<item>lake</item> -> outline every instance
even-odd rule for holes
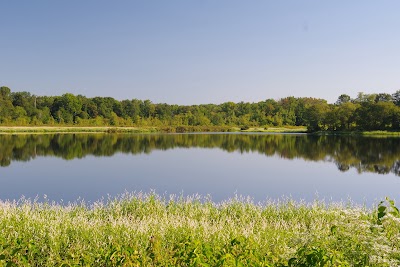
[[[109,196],[114,197],[126,192],[155,192],[161,195],[209,195],[213,201],[219,202],[239,195],[250,196],[255,202],[288,197],[298,200],[352,201],[356,203],[370,206],[386,196],[397,199],[400,191],[400,138],[389,138],[342,136],[314,136],[303,134],[217,133],[213,134],[68,134],[0,135],[0,200],[17,200],[23,197],[33,199],[38,197],[40,202],[45,197],[50,200],[65,203],[82,199],[90,203]]]

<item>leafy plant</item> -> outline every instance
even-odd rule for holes
[[[395,201],[387,197],[382,201],[378,204],[377,215],[377,223],[378,225],[382,225],[382,222],[385,217],[389,214],[397,218],[400,218],[400,214],[399,210],[395,205]]]

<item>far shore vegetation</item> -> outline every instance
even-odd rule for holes
[[[202,132],[239,132],[282,133],[305,133],[308,129],[302,126],[280,127],[268,127],[270,128],[252,127],[244,128],[229,126],[175,126],[153,127],[111,126],[0,126],[0,134],[39,133],[179,133]]]
[[[215,203],[210,199],[197,196],[182,197],[176,196],[162,197],[156,194],[128,193],[120,197],[90,204],[81,203],[69,204],[53,203],[46,199],[43,203],[36,200],[25,200],[0,202],[0,265],[5,266],[188,266],[261,266],[266,267],[313,266],[388,266],[400,266],[400,213],[394,202],[388,198],[371,209],[350,204],[333,203],[327,204],[322,201],[311,203],[298,202],[288,199],[255,203],[250,199],[239,196],[225,202]]]
[[[302,132],[306,130],[310,132],[343,133],[360,133],[386,135],[393,135],[400,130],[400,89],[393,94],[385,93],[369,94],[359,93],[354,99],[345,94],[340,95],[335,103],[331,104],[325,100],[309,97],[286,97],[278,100],[268,99],[255,103],[241,102],[237,103],[229,102],[218,104],[186,105],[177,105],[162,103],[155,104],[148,100],[141,100],[135,99],[119,101],[111,97],[99,97],[89,98],[84,96],[67,93],[61,96],[37,96],[27,92],[12,92],[10,88],[4,86],[0,88],[0,126],[4,126],[2,132],[13,131],[17,128],[7,128],[17,126],[30,127],[45,126],[45,128],[18,128],[21,131],[51,131],[58,129],[63,132],[72,130],[68,127],[74,127],[75,131],[106,131],[110,129],[125,132],[216,132],[241,131],[272,132]]]

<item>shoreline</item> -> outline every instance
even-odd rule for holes
[[[320,131],[308,133],[308,134],[312,135],[321,136],[355,136],[376,137],[400,137],[400,131],[395,131],[377,130],[374,130],[370,131]]]
[[[0,126],[0,134],[32,134],[39,133],[37,134],[50,133],[183,133],[216,132],[224,133],[225,132],[240,132],[247,133],[245,132],[274,133],[305,133],[307,128],[301,127],[292,128],[278,127],[264,128],[260,127],[250,128],[242,131],[240,127],[228,126],[177,126],[155,127],[132,127],[110,126]]]
[[[357,136],[380,137],[400,137],[400,131],[383,131],[379,130],[369,131],[326,131],[308,132],[306,128],[299,126],[295,127],[291,126],[287,127],[252,127],[245,129],[235,126],[167,126],[161,127],[151,126],[147,127],[141,126],[137,127],[127,126],[0,126],[0,134],[34,134],[57,133],[80,133],[84,134],[95,133],[127,133],[136,134],[159,133],[291,133],[296,134],[300,133],[319,136]]]

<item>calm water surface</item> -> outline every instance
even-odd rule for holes
[[[147,192],[154,190],[157,194],[210,195],[214,201],[222,201],[238,195],[250,196],[256,201],[263,201],[270,198],[275,199],[289,196],[297,200],[311,201],[317,198],[336,201],[352,199],[355,203],[371,205],[386,196],[399,199],[400,185],[400,138],[385,138],[318,136],[278,134],[155,134],[149,135],[107,134],[49,134],[45,135],[0,135],[0,200],[16,200],[24,196],[32,199],[38,196],[42,199],[45,194],[48,199],[60,202],[74,201],[79,198],[92,202],[108,196],[116,196],[126,191]]]

